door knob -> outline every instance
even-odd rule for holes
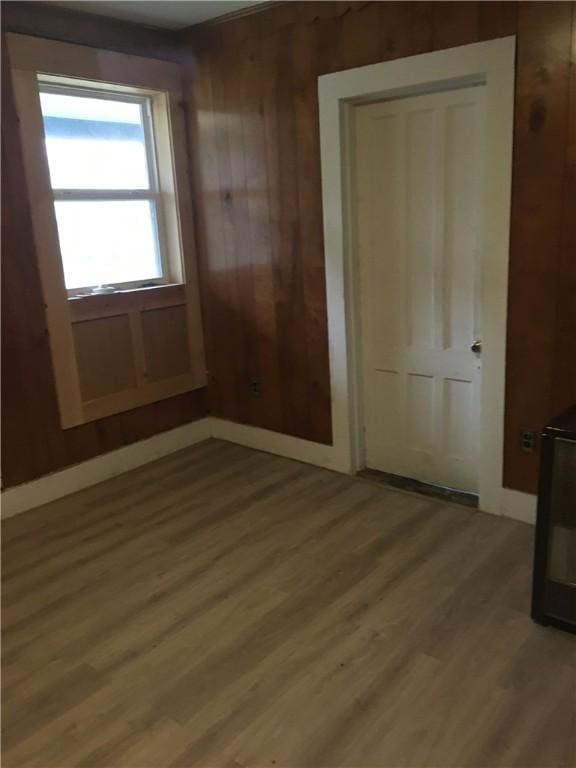
[[[473,353],[477,354],[481,354],[482,350],[482,341],[478,339],[474,340],[470,346],[470,349]]]

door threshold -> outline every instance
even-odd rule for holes
[[[373,469],[365,468],[357,473],[359,477],[372,480],[391,487],[424,495],[462,505],[472,508],[478,508],[479,504],[479,499],[478,494],[422,482],[414,479],[396,475]]]

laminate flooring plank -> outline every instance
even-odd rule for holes
[[[3,763],[6,768],[185,768],[215,766],[226,768],[365,768],[573,768],[576,764],[576,642],[573,636],[532,623],[529,610],[533,528],[528,525],[212,439],[112,480],[3,522]]]

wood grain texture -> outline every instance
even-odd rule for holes
[[[286,768],[356,766],[471,768],[568,768],[576,761],[576,733],[573,727],[576,660],[574,637],[533,624],[528,615],[533,527],[218,441],[209,441],[120,477],[3,523],[3,765],[7,768],[55,768],[79,766],[138,768],[277,765]]]
[[[560,260],[564,214],[568,216],[568,191],[565,184],[569,129],[569,95],[573,5],[569,3],[525,3],[518,7],[518,39],[511,236],[506,397],[505,481],[511,487],[532,492],[537,490],[539,455],[522,453],[519,447],[521,429],[539,429],[561,409],[553,397],[557,353],[565,354],[556,347],[558,312],[560,308],[559,286],[569,274],[569,266]],[[565,373],[573,379],[576,358],[572,358]],[[572,387],[571,400],[563,404],[563,409],[576,402],[576,389]]]
[[[197,234],[201,252],[200,274],[210,381],[210,408],[217,415],[327,443],[331,441],[330,400],[322,230],[316,77],[330,71],[518,33],[518,57],[507,376],[505,485],[524,491],[535,490],[538,458],[521,452],[518,435],[523,427],[536,429],[576,398],[574,212],[574,75],[569,76],[576,26],[574,3],[292,2],[169,37],[170,46],[180,44],[190,77],[186,110],[193,143]],[[46,345],[46,331],[26,208],[15,203],[22,198],[21,161],[13,124],[5,117],[4,210],[14,212],[4,216],[6,253],[20,254],[4,260],[3,339],[3,441],[4,483],[10,486],[187,421],[205,412],[204,392],[181,397],[75,430],[64,439],[55,420],[53,385]],[[124,23],[86,16],[79,20],[37,3],[3,3],[6,29],[92,45],[108,44],[118,50],[172,59],[164,48],[168,33],[126,34]]]
[[[2,399],[2,480],[5,487],[13,486],[183,424],[206,414],[205,390],[199,390],[110,417],[66,431],[61,430],[49,350],[45,313],[40,284],[29,209],[24,181],[21,147],[7,64],[3,62],[2,75]]]
[[[565,159],[564,202],[561,247],[559,267],[557,271],[557,301],[555,347],[552,401],[553,407],[558,413],[576,402],[576,336],[576,3],[573,4],[571,69],[569,91],[569,110],[568,137]]]
[[[49,39],[80,44],[98,48],[107,48],[125,53],[178,62],[181,55],[170,31],[83,12],[62,7],[51,6],[43,2],[13,2],[9,1],[1,3],[2,31],[42,37]]]
[[[189,95],[190,114],[201,103],[194,139],[199,226],[203,232],[203,296],[213,409],[220,416],[327,443],[331,442],[330,403],[318,134],[317,77],[328,72],[514,34],[518,36],[510,280],[504,485],[523,491],[536,490],[539,454],[524,454],[519,446],[522,428],[539,429],[561,409],[576,401],[574,266],[574,136],[574,75],[570,84],[571,45],[576,32],[573,3],[453,2],[307,3],[293,2],[225,23],[199,25],[181,36],[194,60],[194,85]],[[226,167],[231,152],[237,162],[233,177]],[[260,400],[250,391],[252,379],[260,382]],[[224,248],[223,236],[234,231],[233,243]],[[254,309],[254,301],[265,302],[266,312]],[[239,130],[245,137],[242,147],[236,143]],[[246,232],[257,233],[257,246]]]

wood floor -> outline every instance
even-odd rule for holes
[[[221,442],[209,441],[129,474],[6,521],[3,527],[3,766],[27,767],[105,766],[109,768],[163,768],[168,766],[418,768],[574,767],[576,763],[576,638],[556,630],[535,626],[528,617],[532,527]]]

